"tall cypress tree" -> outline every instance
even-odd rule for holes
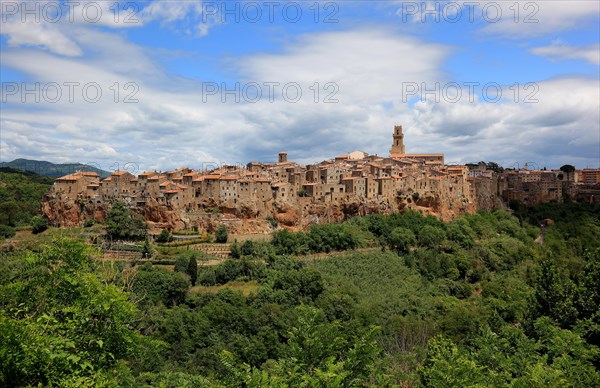
[[[190,280],[193,287],[196,283],[198,270],[197,265],[197,261],[195,255],[193,255],[189,260],[188,266],[186,272],[186,273],[190,278]]]

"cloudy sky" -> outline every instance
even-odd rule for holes
[[[448,163],[495,161],[508,167],[525,165],[553,168],[569,163],[581,168],[600,166],[600,4],[596,1],[476,1],[472,2],[336,1],[143,1],[2,1],[1,56],[2,106],[0,120],[0,161],[25,158],[62,162],[94,163],[104,169],[123,168],[128,162],[138,170],[167,169],[183,165],[201,169],[216,164],[274,160],[278,151],[288,151],[290,159],[303,163],[316,162],[357,149],[380,155],[388,154],[394,124],[403,124],[407,153],[444,152]]]

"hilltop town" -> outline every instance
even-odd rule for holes
[[[409,208],[446,219],[465,213],[503,208],[511,201],[527,204],[555,201],[562,202],[565,196],[591,201],[600,201],[600,169],[574,171],[522,169],[499,171],[484,163],[472,165],[445,165],[443,154],[406,154],[402,125],[394,128],[392,146],[387,157],[354,151],[320,163],[302,166],[288,159],[287,153],[281,151],[275,163],[250,162],[245,166],[224,166],[211,170],[196,170],[185,167],[165,172],[144,172],[136,176],[126,171],[114,171],[110,177],[101,180],[96,172],[80,171],[58,178],[42,202],[42,211],[54,226],[75,226],[90,218],[101,222],[114,202],[121,201],[144,217],[154,231],[164,228],[175,230],[196,228],[209,231],[221,224],[238,233],[269,232],[274,220],[287,227],[301,229],[312,223],[340,221],[352,216],[373,213],[387,214]]]

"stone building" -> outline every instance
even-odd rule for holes
[[[500,195],[507,201],[512,199],[531,204],[548,201],[561,201],[564,189],[574,190],[575,182],[561,182],[557,172],[536,170],[526,171],[508,171],[500,174],[489,170],[484,165],[462,166],[445,166],[443,154],[406,154],[402,126],[394,126],[393,141],[389,157],[370,155],[362,151],[354,151],[317,164],[302,166],[288,160],[288,153],[280,152],[275,163],[250,162],[245,166],[224,166],[208,171],[184,167],[165,172],[143,172],[137,176],[125,171],[116,171],[109,177],[101,181],[96,173],[78,172],[57,179],[50,193],[56,201],[81,199],[101,206],[121,199],[144,214],[156,214],[143,209],[147,206],[162,206],[175,214],[175,218],[190,220],[190,214],[209,214],[208,209],[220,208],[231,216],[246,214],[249,208],[254,217],[265,217],[283,211],[304,215],[313,211],[315,219],[322,219],[325,211],[329,220],[334,209],[339,208],[400,210],[407,206],[447,217],[482,208],[490,210],[498,204],[496,200]],[[587,169],[576,172],[581,181],[599,183],[598,170]]]

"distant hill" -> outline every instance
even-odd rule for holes
[[[8,167],[0,167],[0,225],[16,226],[29,225],[32,217],[39,215],[40,201],[42,197],[51,187],[54,180],[53,177],[41,176],[29,171],[24,171]]]
[[[17,170],[34,172],[39,175],[53,177],[58,177],[73,173],[79,170],[91,171],[99,174],[103,178],[111,175],[111,173],[89,165],[78,163],[71,163],[57,164],[46,161],[42,161],[23,159],[16,159],[10,162],[4,162],[0,163],[0,167],[9,167]]]

